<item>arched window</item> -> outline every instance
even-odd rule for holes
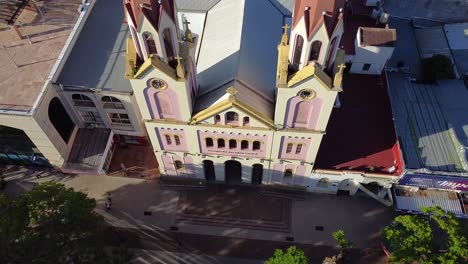
[[[175,168],[178,170],[183,169],[184,167],[184,166],[183,162],[179,160],[175,160],[174,163]]]
[[[309,123],[310,117],[312,110],[312,106],[310,102],[308,101],[302,101],[297,104],[296,107],[292,126],[295,128],[307,128]]]
[[[237,148],[237,141],[233,139],[229,140],[229,147],[230,149],[234,149]]]
[[[259,141],[254,141],[253,144],[253,150],[260,150],[261,146],[261,142]]]
[[[337,37],[335,36],[330,43],[329,48],[328,55],[327,53],[326,66],[328,68],[330,68],[331,64],[332,64],[331,61],[333,53],[334,53],[336,42]]]
[[[144,33],[143,34],[143,38],[145,42],[148,55],[153,54],[157,54],[157,51],[155,42],[151,34],[151,33],[146,32]]]
[[[232,111],[228,111],[230,112],[227,112],[225,118],[227,126],[228,125],[236,125],[238,124],[238,120],[239,118],[237,113]]]
[[[302,36],[300,35],[296,35],[295,42],[295,44],[293,56],[293,65],[297,70],[299,67],[302,51],[303,45],[304,40]]]
[[[87,96],[82,94],[74,94],[72,95],[72,99],[73,101],[75,106],[93,107],[95,107],[95,105],[93,101]]]
[[[224,148],[225,146],[225,140],[221,138],[217,139],[217,142],[218,148]]]
[[[241,149],[248,149],[249,147],[249,142],[246,140],[242,140],[241,143]]]
[[[165,137],[167,145],[171,145],[172,144],[172,140],[170,136],[171,135],[165,135]]]
[[[211,138],[207,138],[205,139],[206,143],[206,146],[209,147],[213,147],[214,143],[213,145],[213,139]]]
[[[65,109],[63,105],[60,100],[56,96],[49,102],[48,113],[49,119],[52,124],[65,143],[69,141],[75,125]]]
[[[298,144],[296,147],[295,154],[300,154],[302,150],[303,144]]]
[[[157,99],[159,114],[160,114],[160,118],[173,118],[173,106],[172,106],[170,98],[168,94],[163,92],[160,92],[155,94],[155,98]]]
[[[169,62],[173,61],[175,56],[173,40],[172,36],[171,31],[169,28],[165,28],[163,31],[163,40],[166,53],[166,56]]]
[[[178,145],[180,145],[181,144],[180,139],[181,138],[177,135],[174,135],[175,144]]]
[[[103,103],[103,108],[116,109],[125,109],[125,108],[122,102],[118,99],[114,97],[110,96],[105,96],[101,98],[101,100]]]
[[[215,124],[219,124],[221,121],[220,115],[215,115],[214,122],[215,120]]]
[[[284,172],[284,178],[291,178],[293,176],[293,172],[292,169],[286,169]]]
[[[322,43],[321,41],[315,41],[313,42],[312,42],[310,54],[309,59],[309,61],[317,61],[319,58],[320,53],[321,49]]]
[[[243,118],[243,126],[249,126],[250,121],[249,116],[248,118],[247,116]]]
[[[293,144],[291,143],[289,143],[287,144],[286,153],[291,153],[293,146]]]

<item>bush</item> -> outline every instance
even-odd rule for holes
[[[308,260],[303,251],[294,246],[292,246],[288,248],[286,252],[282,250],[278,249],[276,249],[273,256],[264,263],[267,264],[307,264]]]
[[[424,59],[422,61],[422,69],[423,79],[429,82],[433,82],[439,79],[451,79],[456,78],[454,74],[451,60],[447,57],[443,55],[434,55],[433,57]]]

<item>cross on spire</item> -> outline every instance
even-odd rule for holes
[[[287,23],[286,26],[285,24],[282,28],[284,29],[284,34],[287,34],[288,30],[290,27]]]
[[[177,59],[179,65],[181,63],[180,59],[181,61],[182,57],[178,56],[174,58]]]
[[[186,20],[182,23],[188,28],[188,25],[191,24],[188,20]]]
[[[346,68],[345,64],[340,64],[337,66],[341,72],[343,70]]]

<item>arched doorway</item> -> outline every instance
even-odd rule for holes
[[[354,179],[347,179],[342,181],[341,181],[338,186],[337,194],[340,195],[349,195],[354,194],[354,193],[356,189],[356,185]]]
[[[72,133],[75,126],[67,111],[65,109],[63,105],[57,97],[55,97],[50,101],[48,111],[49,119],[52,124],[65,142],[68,143]]]
[[[263,173],[263,165],[259,164],[254,164],[252,170],[252,184],[256,185],[260,185],[262,183]]]
[[[216,177],[215,176],[215,171],[213,161],[209,160],[204,160],[203,163],[203,167],[204,171],[205,179],[207,182],[211,182],[215,181]]]
[[[237,184],[242,182],[242,176],[241,178],[242,171],[242,167],[240,162],[233,160],[229,160],[225,162],[225,179],[226,183],[231,184]]]

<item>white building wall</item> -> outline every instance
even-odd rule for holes
[[[355,40],[355,54],[352,60],[352,65],[350,69],[350,73],[363,74],[367,74],[380,75],[387,61],[389,60],[393,53],[394,47],[363,46],[360,45],[360,30],[358,30],[357,36]],[[363,68],[365,64],[370,64],[370,69],[364,72]]]
[[[73,109],[73,113],[78,121],[77,125],[80,127],[86,127],[86,122],[83,118],[80,112],[92,111],[98,113],[102,121],[102,127],[112,129],[116,134],[132,136],[144,136],[145,132],[143,127],[143,123],[141,119],[141,115],[138,108],[135,104],[135,100],[133,95],[125,93],[119,93],[104,91],[75,90],[73,91],[68,90],[61,92],[69,105],[69,108]],[[115,124],[112,125],[108,113],[123,113],[128,115],[132,126],[128,126]],[[72,98],[72,94],[81,94],[87,96],[95,103],[95,107],[75,106]],[[120,100],[126,109],[120,109],[104,108],[102,100],[103,96],[111,96]]]

